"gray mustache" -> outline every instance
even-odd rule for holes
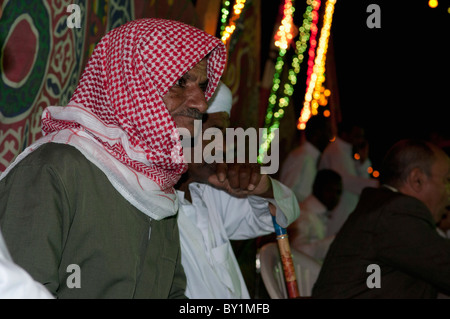
[[[187,109],[181,114],[185,116],[191,117],[197,120],[202,120],[203,116],[203,113],[195,109],[189,109],[191,108]]]

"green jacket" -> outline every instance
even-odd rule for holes
[[[158,221],[152,220],[133,206],[115,190],[103,172],[86,159],[76,148],[67,145],[50,143],[42,146],[26,157],[0,181],[0,227],[12,257],[16,263],[30,273],[33,278],[43,284],[58,298],[185,298],[184,293],[186,282],[185,275],[180,262],[179,232],[175,216]]]

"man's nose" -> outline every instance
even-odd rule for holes
[[[199,87],[195,87],[191,93],[190,100],[188,106],[192,108],[196,109],[201,113],[205,113],[208,107],[207,101],[206,100],[204,91]]]

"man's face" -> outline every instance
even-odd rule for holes
[[[333,210],[338,204],[340,200],[342,193],[343,187],[342,182],[331,182],[325,186],[321,195],[321,199],[322,203],[326,206],[329,211]]]
[[[439,150],[440,151],[435,151],[437,158],[431,168],[431,176],[425,180],[422,196],[422,200],[430,210],[436,222],[441,221],[442,215],[446,212],[446,208],[450,203],[450,159],[445,153]]]
[[[205,92],[208,86],[207,69],[207,59],[205,58],[196,65],[176,82],[163,97],[163,100],[168,110],[175,122],[178,128],[187,128],[192,135],[194,132],[194,120],[202,120],[202,114],[206,111],[208,106],[205,97]]]

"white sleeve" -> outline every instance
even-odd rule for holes
[[[305,156],[302,166],[296,168],[301,171],[297,176],[296,180],[291,187],[285,183],[285,185],[290,187],[294,193],[296,197],[298,202],[305,200],[312,192],[315,177],[317,173],[316,163],[314,161],[312,157]]]
[[[309,243],[292,243],[292,248],[301,251],[319,261],[322,262],[325,258],[330,246],[334,240],[335,236],[334,235],[325,238],[321,240],[319,240]]]
[[[299,216],[300,212],[299,206],[294,194],[289,188],[275,180],[271,179],[274,195],[274,199],[268,199],[257,196],[249,196],[246,198],[236,198],[223,191],[210,188],[216,193],[214,197],[220,196],[220,199],[216,201],[215,205],[221,217],[228,237],[233,240],[239,240],[253,238],[265,235],[274,232],[274,228],[272,218],[269,208],[269,201],[276,206],[276,219],[278,224],[282,227],[286,227],[291,223]],[[206,195],[204,200],[208,200]]]
[[[35,281],[26,271],[16,264],[12,260],[1,233],[0,234],[0,299],[54,299],[50,292],[41,284]]]
[[[292,188],[297,180],[297,179],[300,174],[301,166],[300,168],[302,162],[299,157],[292,154],[292,153],[288,155],[288,156],[284,163],[283,163],[280,174],[280,181],[287,186]]]

